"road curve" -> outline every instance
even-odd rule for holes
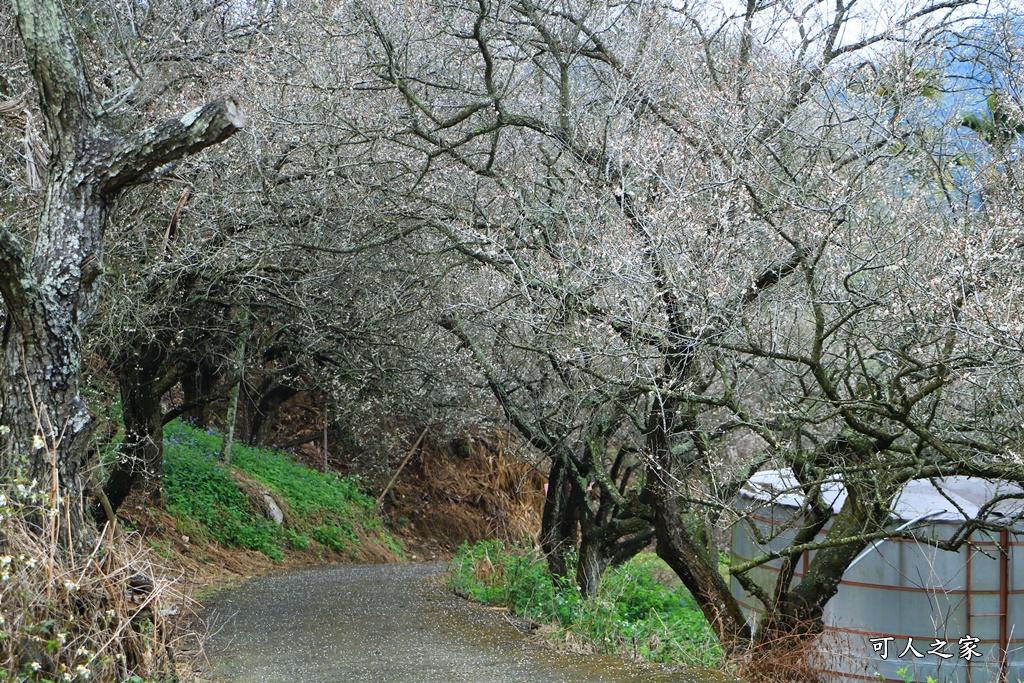
[[[437,576],[445,570],[442,564],[398,564],[334,566],[258,577],[207,602],[207,615],[214,628],[206,649],[218,680],[245,683],[539,683],[721,683],[714,671],[678,670],[631,664],[609,658],[557,653],[536,645],[502,618],[501,613],[474,605],[443,592]]]

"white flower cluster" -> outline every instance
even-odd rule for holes
[[[21,482],[15,484],[13,492],[21,502],[28,503],[40,503],[44,498],[44,493],[39,490],[39,484],[37,479],[33,479],[28,484]]]
[[[63,498],[57,497],[56,501],[51,500],[51,496],[39,483],[36,478],[30,481],[20,480],[6,486],[0,492],[0,520],[9,519],[22,516],[28,512],[35,514],[45,514],[52,518],[59,514],[59,506],[65,502]],[[25,508],[36,508],[30,510]]]

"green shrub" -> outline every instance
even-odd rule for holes
[[[497,541],[486,541],[472,545],[464,544],[451,564],[449,583],[457,592],[482,602],[507,606],[517,614],[532,621],[554,625],[556,638],[571,633],[592,645],[597,652],[630,656],[658,662],[710,666],[720,663],[721,651],[713,632],[690,594],[683,587],[667,588],[655,579],[656,575],[669,570],[655,555],[642,554],[622,566],[606,570],[597,596],[591,602],[582,598],[577,587],[570,582],[553,580],[542,557],[521,548],[509,548]]]

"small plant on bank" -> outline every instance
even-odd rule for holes
[[[284,529],[282,532],[283,537],[290,547],[297,550],[304,550],[310,547],[311,542],[308,536],[297,532],[291,529]]]
[[[554,640],[580,640],[596,652],[664,663],[713,666],[721,662],[722,652],[714,635],[691,595],[683,588],[666,588],[655,576],[668,570],[655,555],[642,554],[622,566],[610,569],[604,574],[598,594],[592,601],[585,600],[571,581],[552,579],[542,557],[535,552],[518,547],[507,547],[498,541],[484,541],[471,546],[465,543],[451,563],[450,586],[464,596],[486,603],[507,606],[519,616],[552,627]]]
[[[337,526],[329,525],[322,525],[312,529],[310,534],[317,543],[331,550],[339,553],[343,553],[350,549],[357,541],[354,533],[350,528],[343,530]]]
[[[897,669],[897,673],[904,682],[905,683],[914,683],[914,676],[911,672],[909,666],[904,666]],[[925,683],[939,683],[937,679],[932,676],[927,675]],[[884,677],[879,674],[879,678],[884,681]]]

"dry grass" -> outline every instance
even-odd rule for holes
[[[201,595],[210,591],[235,584],[251,576],[293,566],[292,562],[275,562],[261,552],[223,546],[202,533],[182,530],[178,519],[163,509],[146,504],[143,496],[133,494],[118,511],[118,517],[135,530],[134,537],[160,555],[160,562],[169,567],[172,575],[181,577],[178,582],[185,596]],[[295,563],[301,566],[306,563]]]
[[[544,501],[543,488],[546,479],[535,467],[508,450],[501,435],[491,435],[487,437],[469,437],[454,447],[444,448],[428,444],[403,474],[395,490],[395,501],[386,505],[391,519],[407,518],[412,521],[418,536],[436,539],[452,548],[465,541],[496,539],[511,542],[538,534]]]
[[[62,508],[52,505],[50,495],[25,482],[4,488],[0,498],[0,680],[29,682],[40,681],[121,681],[132,680],[157,681],[178,680],[188,663],[176,663],[173,652],[176,637],[170,617],[187,610],[190,605],[163,567],[156,565],[137,534],[119,533],[109,524],[96,540],[91,553],[81,556],[62,550],[56,538]]]
[[[828,629],[810,636],[816,628],[799,629],[793,634],[780,634],[768,640],[763,639],[748,652],[738,667],[738,675],[745,681],[763,681],[767,683],[822,683],[830,679],[821,671],[833,668],[841,653],[851,651],[846,634]]]
[[[787,644],[771,646],[761,645],[754,648],[738,666],[740,677],[746,681],[762,681],[766,683],[821,683],[821,674],[813,664],[813,653],[809,647],[803,643]]]

